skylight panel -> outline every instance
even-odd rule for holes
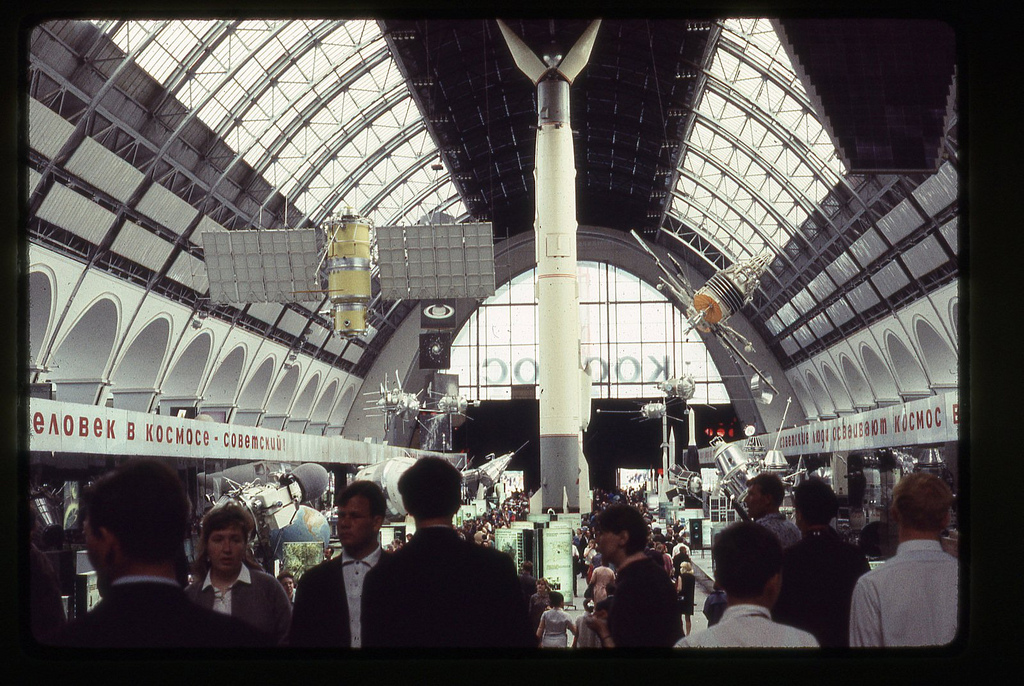
[[[177,61],[163,46],[158,43],[153,43],[137,58],[136,63],[150,74],[155,79],[160,83],[164,83],[168,76],[173,73],[177,65]]]

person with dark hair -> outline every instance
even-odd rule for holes
[[[686,636],[676,643],[676,647],[781,647],[786,648],[815,647],[819,645],[814,636],[803,630],[777,623],[772,620],[770,611],[776,600],[781,586],[782,549],[778,540],[769,530],[752,522],[740,522],[731,525],[718,534],[712,549],[716,581],[726,592],[728,605],[720,621],[706,630]]]
[[[648,525],[638,509],[630,505],[613,504],[601,512],[596,522],[598,546],[603,557],[615,571],[615,600],[606,622],[593,617],[591,625],[600,636],[605,647],[670,647],[682,634],[682,623],[676,611],[677,606],[675,588],[661,564],[654,561],[644,553],[648,538]]]
[[[938,476],[918,471],[902,477],[893,488],[890,514],[898,528],[898,546],[895,555],[884,564],[859,578],[853,592],[849,628],[850,646],[925,646],[946,645],[956,637],[958,624],[958,592],[959,570],[957,558],[944,551],[939,540],[940,534],[949,524],[954,497],[948,485]]]
[[[571,632],[576,638],[576,628],[574,622],[564,611],[564,597],[559,591],[550,591],[550,607],[542,614],[536,634],[542,648],[559,647],[564,648],[568,646],[566,631]]]
[[[282,572],[278,574],[277,579],[286,593],[290,602],[294,602],[295,577],[289,570],[282,570]]]
[[[159,460],[136,458],[99,478],[83,495],[82,506],[88,554],[97,574],[102,599],[90,612],[70,623],[58,636],[56,642],[63,646],[85,648],[153,648],[270,646],[274,640],[245,622],[199,606],[189,600],[176,580],[175,560],[187,534],[189,511],[184,489],[175,471]]]
[[[794,491],[795,522],[803,535],[803,540],[783,552],[781,593],[772,611],[773,620],[809,631],[823,647],[847,647],[851,597],[858,578],[869,570],[867,559],[856,547],[844,541],[830,525],[838,511],[838,499],[830,486],[823,481],[813,478],[802,482]]]
[[[203,518],[200,538],[193,567],[193,582],[185,591],[187,596],[200,606],[237,618],[266,633],[273,635],[277,643],[282,643],[288,630],[291,616],[291,604],[285,591],[275,577],[263,571],[253,556],[250,545],[254,535],[255,523],[251,515],[239,505],[230,502],[211,509]]]
[[[327,560],[305,572],[297,585],[288,645],[295,647],[347,647],[358,648],[363,645],[364,606],[363,591],[369,572],[385,558],[377,538],[387,512],[386,498],[380,487],[369,481],[359,480],[351,483],[336,495],[338,534],[342,547],[342,554]]]
[[[528,600],[536,591],[537,580],[533,575],[534,567],[532,561],[526,560],[521,564],[521,572],[519,576],[520,583],[524,599]]]
[[[796,544],[801,539],[801,532],[794,523],[789,521],[779,510],[785,496],[785,485],[777,475],[769,473],[761,473],[747,481],[747,491],[743,500],[751,519],[774,534],[784,549]]]
[[[679,564],[676,586],[678,601],[678,610],[683,618],[684,628],[684,636],[690,634],[692,629],[692,617],[695,604],[695,584],[696,578],[693,572],[692,563],[684,561]]]
[[[415,520],[416,530],[412,540],[371,571],[364,586],[364,616],[363,637],[365,646],[396,647],[536,647],[536,639],[529,627],[527,612],[513,560],[509,554],[461,540],[452,526],[452,520],[461,505],[462,479],[458,470],[442,458],[425,457],[417,460],[399,479],[398,487],[405,509]]]

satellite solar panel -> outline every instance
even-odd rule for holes
[[[317,290],[315,270],[319,261],[317,229],[293,229],[289,230],[240,230],[225,232],[207,232],[202,234],[206,262],[210,265],[211,299],[217,302],[295,302],[311,300],[311,291]]]
[[[493,240],[490,223],[473,224],[448,224],[377,227],[377,239],[382,297],[389,299],[412,298],[418,299],[471,297],[480,298],[494,294]]]

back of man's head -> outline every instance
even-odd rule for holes
[[[453,516],[458,510],[461,503],[461,494],[462,478],[458,470],[444,459],[433,457],[425,457],[419,459],[403,473],[398,482],[398,490],[402,497],[405,510],[418,520]]]
[[[739,522],[729,526],[719,533],[713,546],[716,580],[731,598],[754,598],[762,594],[768,581],[780,572],[782,564],[782,549],[779,541],[771,531],[753,522]]]
[[[785,496],[785,486],[780,477],[775,474],[766,472],[759,474],[747,481],[748,488],[755,485],[760,489],[762,493],[768,496],[775,508],[780,507]]]
[[[838,499],[830,486],[821,480],[814,477],[803,482],[795,488],[793,495],[794,508],[801,516],[804,522],[810,526],[828,525],[838,512]]]
[[[153,563],[173,560],[181,552],[188,525],[188,500],[178,475],[165,463],[150,459],[133,459],[101,477],[83,493],[83,515],[94,532],[104,527],[117,538],[125,555],[136,560]]]
[[[643,516],[637,508],[624,504],[613,504],[604,509],[598,516],[597,525],[599,529],[615,533],[628,532],[628,539],[625,546],[625,551],[627,555],[642,551],[646,546],[648,535],[648,526]]]
[[[953,502],[953,495],[947,484],[937,476],[924,472],[916,472],[903,477],[897,483],[892,492],[893,508],[897,511],[900,526],[912,528],[921,531],[938,533],[947,525],[950,508]]]
[[[382,490],[376,483],[365,480],[358,480],[353,482],[337,494],[335,501],[336,506],[340,508],[345,506],[353,497],[362,496],[368,501],[371,517],[386,517],[387,505],[386,498]]]

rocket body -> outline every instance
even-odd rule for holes
[[[569,115],[569,87],[589,60],[601,19],[592,21],[564,59],[556,49],[544,55],[543,61],[499,18],[498,25],[518,68],[536,85],[538,108],[535,169],[535,234],[537,269],[538,333],[538,364],[541,488],[537,495],[544,512],[549,509],[577,511],[589,493],[589,470],[582,448],[582,433],[589,419],[590,384],[580,360],[579,299],[577,268],[575,161]]]
[[[538,83],[539,125],[536,142],[535,186],[536,190],[535,236],[537,266],[539,411],[540,415],[540,455],[542,502],[544,508],[563,509],[563,493],[567,493],[569,509],[579,508],[579,467],[586,464],[582,455],[581,374],[577,253],[577,233],[574,150],[569,118],[569,83],[555,75]]]

